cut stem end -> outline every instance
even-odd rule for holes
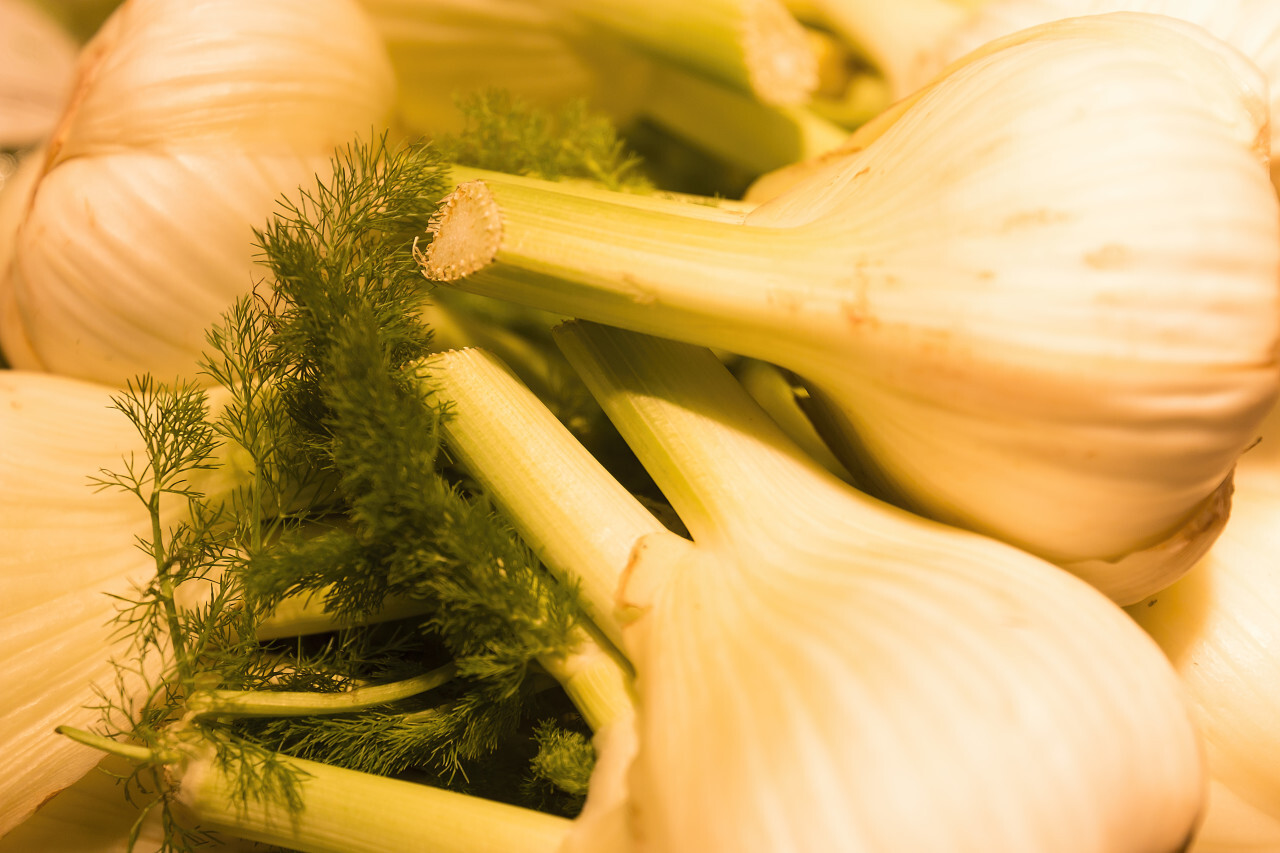
[[[461,184],[443,200],[427,226],[433,240],[424,252],[414,246],[414,256],[429,280],[446,282],[454,281],[482,269],[494,260],[502,240],[502,213],[484,181],[476,180]]]

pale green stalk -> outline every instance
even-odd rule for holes
[[[848,319],[844,311],[851,258],[859,253],[848,235],[837,241],[825,228],[800,226],[783,228],[743,226],[741,215],[690,215],[696,204],[651,201],[645,208],[599,196],[558,192],[546,182],[485,180],[462,183],[436,213],[435,239],[421,258],[427,276],[470,292],[673,338],[687,340],[785,364],[790,335],[778,335],[778,315],[794,302],[797,288],[826,304],[806,304],[805,325],[808,330],[825,321],[833,333],[847,335]],[[816,343],[820,335],[810,334],[800,345]],[[824,318],[818,315],[823,306],[832,312]]]
[[[450,404],[450,416],[443,425],[450,451],[474,476],[531,549],[557,577],[579,584],[586,612],[607,639],[621,648],[621,627],[615,613],[615,596],[620,576],[628,564],[633,544],[642,537],[666,528],[602,467],[528,389],[519,383],[504,365],[481,350],[456,350],[428,358],[423,364],[433,386]]]
[[[325,693],[310,691],[213,690],[196,692],[188,701],[187,710],[192,717],[265,717],[347,713],[364,710],[417,695],[444,685],[456,675],[456,666],[448,664],[418,676],[386,684],[366,685],[339,692]]]
[[[634,710],[634,673],[622,653],[602,636],[593,624],[588,623],[577,630],[573,650],[565,655],[540,657],[538,661],[559,684],[593,732],[598,732],[613,723],[625,720]]]
[[[851,79],[842,97],[817,97],[809,106],[809,111],[836,125],[854,130],[870,121],[888,109],[893,100],[886,81],[876,73],[865,72],[857,75]]]
[[[570,322],[556,328],[556,341],[670,502],[696,542],[705,545],[738,535],[750,539],[792,515],[797,491],[790,488],[796,481],[808,482],[808,497],[821,503],[823,488],[843,492],[848,488],[804,453],[752,399],[710,350],[585,322]]]
[[[255,625],[255,634],[258,640],[267,640],[301,636],[408,618],[426,613],[430,607],[425,601],[404,596],[388,596],[376,612],[350,617],[344,617],[326,608],[327,589],[311,590],[286,596],[265,616]]]
[[[564,196],[636,209],[729,223],[738,223],[756,204],[733,199],[719,198],[660,190],[651,192],[616,191],[604,188],[594,181],[571,179],[549,181],[538,178],[519,176],[466,166],[449,165],[449,182],[455,184],[482,180],[488,185],[512,186],[538,192],[550,192]]]
[[[570,653],[539,656],[538,663],[557,681],[594,732],[633,707],[631,667],[614,645],[589,621],[577,627],[569,639]],[[451,665],[418,677],[387,685],[368,686],[337,694],[305,692],[214,691],[197,694],[188,705],[199,716],[259,716],[343,713],[377,705],[433,689],[453,674]],[[423,614],[424,602],[408,598],[390,600],[376,613],[356,619],[343,619],[324,608],[322,595],[315,593],[289,597],[257,628],[258,639],[292,637]]]
[[[654,83],[642,109],[645,114],[676,135],[728,162],[754,173],[762,173],[817,156],[836,148],[850,132],[802,105],[772,106],[717,81],[667,66],[656,66],[653,73]]]
[[[569,654],[543,657],[538,661],[559,683],[594,732],[623,719],[634,710],[633,673],[625,656],[615,600],[618,582],[631,557],[631,547],[639,538],[666,528],[602,467],[543,403],[493,355],[477,348],[445,352],[423,360],[422,372],[433,390],[449,403],[449,414],[442,426],[450,452],[482,487],[530,548],[558,579],[578,586],[586,618],[579,624]]]
[[[750,93],[767,104],[793,104],[803,102],[818,84],[816,63],[801,26],[777,0],[555,0],[553,2],[639,46],[644,51]]]
[[[311,853],[552,853],[559,848],[572,823],[568,819],[415,783],[348,770],[299,759],[282,759],[289,767],[305,775],[300,785],[304,808],[295,814],[279,803],[256,801],[246,803],[236,797],[237,773],[247,769],[220,766],[207,759],[197,767],[198,773],[187,771],[181,791],[183,804],[198,817],[201,828]]]
[[[245,778],[256,778],[261,768],[242,765],[236,758],[220,762],[209,742],[175,740],[173,746],[159,751],[124,745],[82,731],[66,729],[62,733],[90,746],[140,762],[163,763],[176,782],[175,798],[201,829],[309,853],[551,853],[559,848],[572,822],[548,814],[423,785],[335,767],[311,761],[276,755],[277,773],[286,773],[297,780],[297,800],[291,804],[286,796],[245,794]]]
[[[804,393],[789,381],[780,368],[756,359],[744,359],[734,370],[734,375],[754,401],[772,417],[789,437],[817,462],[842,480],[852,483],[852,476],[826,445],[803,409],[798,394]]]

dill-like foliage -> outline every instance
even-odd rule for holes
[[[323,406],[319,384],[334,337],[355,311],[370,311],[391,364],[398,367],[430,351],[431,331],[422,323],[419,310],[427,285],[411,253],[413,240],[424,233],[433,211],[448,188],[445,167],[431,148],[421,143],[393,150],[384,136],[369,143],[354,142],[334,157],[332,174],[310,190],[300,190],[298,200],[283,200],[275,217],[256,237],[263,264],[271,271],[272,300],[253,304],[263,309],[271,334],[265,350],[290,414],[301,425],[323,434]]]
[[[586,799],[594,757],[593,749],[587,737],[580,731],[563,728],[553,720],[545,719],[538,723],[534,733],[538,750],[530,764],[531,773],[524,782],[530,801],[535,801],[544,810],[572,816],[580,811]]]
[[[418,710],[386,709],[359,714],[282,718],[244,724],[257,739],[291,755],[381,775],[394,775],[421,768],[436,772],[447,780],[459,772],[465,777],[464,765],[471,760],[482,758],[498,747],[519,722],[490,713],[474,714],[474,699],[455,698]],[[505,712],[518,712],[518,706],[505,705]]]
[[[419,315],[425,282],[412,260],[412,244],[447,188],[442,167],[429,148],[414,146],[392,150],[384,140],[350,146],[335,163],[332,177],[283,210],[258,237],[264,260],[276,279],[273,298],[245,302],[264,317],[252,326],[271,330],[256,347],[298,438],[318,468],[331,476],[340,520],[317,534],[298,527],[283,530],[271,547],[255,549],[244,572],[251,596],[267,601],[302,590],[324,590],[329,608],[348,617],[373,612],[389,592],[421,599],[426,613],[421,627],[452,655],[465,688],[438,726],[412,726],[419,747],[406,753],[454,770],[493,749],[520,722],[523,686],[537,657],[565,651],[578,609],[575,592],[554,582],[485,500],[463,493],[442,463],[440,423],[448,414],[431,396],[429,379],[412,366],[431,346],[430,332]],[[360,729],[319,723],[330,734],[324,745],[336,759],[343,751],[336,743],[345,736],[352,753],[369,751]],[[401,764],[354,762],[352,766],[383,772]],[[286,746],[305,742],[276,732]],[[305,721],[280,720],[280,731]]]
[[[185,610],[179,606],[178,589],[185,586],[221,587],[219,575],[226,569],[227,543],[220,504],[208,499],[190,482],[194,472],[216,468],[214,454],[220,444],[209,421],[205,392],[190,382],[166,387],[147,375],[128,385],[125,392],[112,398],[113,405],[129,419],[145,442],[141,459],[132,454],[122,459],[123,471],[103,471],[93,480],[97,489],[119,489],[134,495],[148,510],[150,533],[139,536],[135,544],[154,564],[154,576],[130,598],[119,598],[118,614],[121,630],[133,643],[128,666],[147,679],[154,662],[164,661],[166,666],[157,682],[147,713],[164,713],[170,701],[156,701],[190,685],[201,661],[207,630],[225,614],[227,600],[218,595]]]
[[[147,508],[151,530],[137,539],[137,547],[151,559],[155,573],[130,596],[118,597],[117,632],[128,641],[127,652],[116,659],[117,681],[114,692],[98,691],[107,736],[146,745],[158,755],[170,751],[173,727],[180,720],[186,698],[203,683],[225,680],[226,673],[242,671],[257,655],[237,579],[238,542],[245,521],[230,509],[236,498],[202,493],[195,484],[196,474],[220,468],[225,444],[213,422],[205,391],[191,382],[179,382],[166,386],[145,375],[113,399],[113,405],[129,419],[143,439],[143,455],[123,458],[121,472],[102,471],[95,486],[123,490],[135,496]],[[249,742],[223,738],[215,739],[218,761],[251,762],[255,772],[243,777],[239,797],[277,796],[296,802],[298,779],[269,751]],[[164,851],[186,851],[205,842],[204,833],[186,828],[171,814],[171,790],[158,783],[154,766],[142,765],[125,780],[126,796],[142,807],[142,816],[158,809],[165,832]],[[126,685],[136,680],[148,686],[140,703]],[[130,844],[135,843],[143,817],[131,829]]]
[[[437,144],[445,160],[510,174],[537,176],[548,180],[587,179],[614,190],[648,191],[653,188],[640,170],[641,160],[628,151],[612,122],[603,116],[592,112],[583,100],[572,101],[555,112],[537,107],[502,90],[489,89],[473,93],[458,100],[458,107],[464,118],[464,130],[459,134],[442,137]]]

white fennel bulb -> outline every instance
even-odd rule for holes
[[[134,768],[128,762],[109,757],[98,767],[48,801],[33,815],[0,839],[0,853],[149,853],[163,853],[167,848],[163,820],[157,809],[143,815],[142,804],[129,803],[122,795],[118,777],[128,775]],[[270,853],[271,848],[239,839],[221,838],[199,847],[203,853]]]
[[[121,602],[111,596],[133,597],[135,588],[156,574],[154,562],[137,548],[134,538],[152,533],[149,513],[138,497],[118,490],[97,491],[90,480],[104,470],[122,472],[126,455],[142,455],[144,446],[132,422],[111,406],[112,388],[75,379],[28,371],[0,370],[0,501],[0,656],[0,676],[6,686],[6,700],[0,710],[0,835],[17,825],[49,797],[84,775],[101,757],[53,731],[56,725],[94,727],[101,717],[94,685],[115,696],[117,673],[110,658],[127,654],[129,642],[118,638],[112,622]],[[197,481],[211,498],[230,492],[241,475],[234,464],[221,471],[208,473]],[[124,696],[131,696],[143,685],[142,672],[120,671]],[[177,523],[182,507],[162,505],[166,523]]]
[[[41,10],[27,0],[0,0],[0,149],[20,149],[37,143],[52,130],[70,92],[77,47],[71,36]]]
[[[384,46],[353,0],[203,1],[129,0],[112,15],[82,52],[70,102],[50,140],[0,285],[1,343],[14,366],[52,371],[117,384],[144,371],[166,376],[192,374],[208,327],[255,279],[252,228],[264,225],[281,196],[327,173],[334,149],[376,129],[390,110],[394,82]]]
[[[1280,643],[1280,467],[1243,463],[1237,474],[1231,519],[1208,555],[1177,584],[1129,608],[1132,615],[1160,644],[1187,685],[1195,720],[1204,737],[1213,783],[1203,830],[1194,849],[1205,853],[1235,851],[1272,851],[1280,849]]]
[[[602,738],[603,762],[568,850],[769,853],[897,853],[901,851],[1105,853],[1176,850],[1188,839],[1200,810],[1203,791],[1201,750],[1174,673],[1156,645],[1112,602],[1072,575],[1004,544],[915,517],[862,495],[830,475],[790,442],[709,351],[590,324],[571,324],[558,330],[565,352],[673,505],[691,540],[634,517],[611,479],[529,393],[483,352],[456,351],[427,360],[431,383],[451,405],[448,443],[549,566],[582,566],[585,593],[612,574],[623,645],[636,670],[637,718],[632,738],[617,730]],[[611,607],[600,595],[595,613]]]
[[[915,512],[1006,541],[1073,570],[1121,603],[1131,603],[1176,580],[1206,550],[1225,518],[1232,468],[1277,395],[1277,344],[1280,340],[1280,220],[1266,165],[1268,113],[1260,72],[1238,52],[1191,24],[1159,16],[1118,13],[1047,24],[990,45],[859,134],[788,191],[728,222],[565,196],[548,187],[480,180],[462,184],[440,207],[423,263],[427,277],[473,292],[760,358],[794,371],[813,393],[825,438],[862,486]]]

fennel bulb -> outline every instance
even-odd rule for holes
[[[206,328],[254,281],[253,228],[265,222],[281,196],[327,171],[334,149],[381,122],[391,106],[393,77],[383,44],[353,0],[275,0],[267,4],[242,0],[132,0],[114,13],[81,53],[73,95],[50,140],[0,285],[0,342],[14,367],[46,370],[116,384],[145,371],[171,376],[192,374]]]
[[[103,469],[119,469],[124,456],[143,450],[135,425],[110,406],[112,389],[70,378],[16,370],[0,370],[0,476],[5,504],[0,520],[0,667],[9,699],[0,715],[0,754],[5,756],[0,781],[0,835],[21,822],[47,798],[84,775],[101,757],[53,733],[57,724],[89,726],[102,718],[94,685],[109,690],[119,677],[123,695],[134,697],[145,686],[147,672],[114,669],[111,657],[127,658],[128,638],[121,639],[111,622],[124,600],[155,573],[155,565],[132,539],[152,533],[148,510],[135,496],[121,492],[97,493],[89,478]],[[199,485],[213,498],[230,493],[243,475],[233,463],[220,472],[208,472]],[[163,516],[173,524],[183,516],[167,505]]]
[[[678,204],[663,210],[568,196],[537,184],[478,180],[463,184],[440,205],[422,261],[425,275],[460,289],[768,360],[799,374],[815,397],[828,443],[862,486],[913,511],[1006,541],[1073,570],[1121,603],[1131,603],[1174,581],[1205,551],[1225,519],[1232,467],[1276,397],[1280,307],[1280,222],[1267,168],[1265,80],[1246,58],[1195,26],[1160,16],[1121,14],[1059,21],[995,42],[861,132],[789,191],[728,222],[689,217]]]
[[[126,763],[112,757],[103,760],[100,766],[55,796],[21,824],[0,839],[0,853],[160,853],[165,849],[166,837],[159,814],[154,812],[144,816],[139,807],[126,801],[122,796],[118,781],[120,776],[127,776],[131,768]],[[240,839],[223,839],[198,849],[220,853],[265,853],[266,848]],[[131,845],[130,836],[136,821],[141,821],[136,838]]]
[[[1187,686],[1194,718],[1205,740],[1209,768],[1215,784],[1196,850],[1236,850],[1271,851],[1280,848],[1280,734],[1275,723],[1280,717],[1280,467],[1241,463],[1230,521],[1208,555],[1179,582],[1128,609],[1133,618],[1159,642]]]
[[[71,36],[43,11],[25,0],[0,0],[0,149],[20,149],[36,144],[52,130],[70,92],[77,47]]]
[[[859,494],[806,457],[750,399],[709,350],[576,322],[557,330],[567,355],[676,509],[692,540],[664,530],[618,495],[615,482],[498,362],[476,350],[430,356],[425,368],[454,413],[445,426],[453,449],[549,566],[586,580],[614,578],[613,608],[636,675],[636,727],[604,733],[600,766],[569,850],[755,851],[924,851],[1075,853],[1174,850],[1187,840],[1201,807],[1201,750],[1174,674],[1156,645],[1114,603],[1071,575],[1004,544],[929,522]]]

